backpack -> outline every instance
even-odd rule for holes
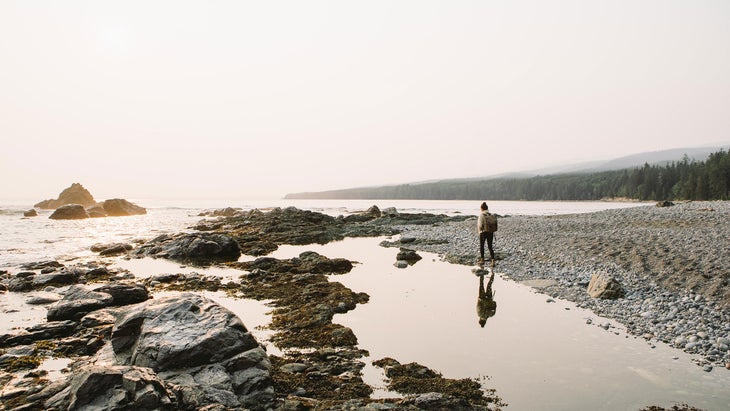
[[[485,219],[487,228],[487,232],[496,232],[498,229],[497,215],[493,214],[490,213],[485,215]]]

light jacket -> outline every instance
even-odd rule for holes
[[[482,211],[478,218],[477,225],[477,229],[479,233],[487,232],[488,229],[487,224],[486,218],[490,213],[487,211]]]

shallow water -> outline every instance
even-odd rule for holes
[[[369,302],[348,313],[336,316],[334,321],[352,328],[358,338],[360,347],[371,352],[368,361],[388,356],[405,363],[415,361],[432,368],[451,378],[490,376],[484,386],[496,389],[512,410],[558,409],[563,410],[598,410],[637,409],[650,405],[670,406],[677,403],[686,403],[708,410],[730,410],[730,372],[720,368],[708,373],[694,363],[689,355],[660,343],[653,344],[626,334],[616,323],[607,331],[597,325],[608,321],[565,301],[547,302],[548,296],[536,293],[528,287],[503,278],[508,275],[497,268],[493,288],[497,305],[496,315],[488,320],[484,328],[480,327],[476,310],[479,280],[468,267],[441,262],[435,254],[420,253],[425,259],[403,270],[393,266],[398,249],[378,247],[382,239],[364,238],[346,240],[322,246],[284,246],[270,256],[288,259],[306,250],[313,250],[331,258],[340,257],[361,261],[349,274],[332,276],[330,280],[340,282],[357,292],[367,292],[371,297]],[[383,386],[382,373],[370,367],[366,371],[367,382],[376,387]]]

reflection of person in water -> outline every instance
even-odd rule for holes
[[[485,326],[487,319],[495,315],[496,313],[497,304],[494,300],[494,291],[492,290],[492,286],[494,279],[494,272],[491,272],[491,275],[485,290],[484,285],[484,275],[479,275],[479,292],[477,304],[477,312],[479,319],[479,323],[482,328]]]

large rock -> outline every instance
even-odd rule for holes
[[[146,214],[146,209],[123,199],[111,199],[103,201],[103,208],[108,216],[122,216],[139,215]]]
[[[121,306],[135,304],[149,300],[149,293],[146,287],[141,284],[133,284],[115,283],[96,288],[94,291],[111,295],[112,299],[111,306]]]
[[[193,294],[183,294],[182,296],[151,300],[146,303],[133,307],[116,323],[112,333],[112,343],[116,356],[125,364],[149,367],[157,371],[181,369],[217,362],[256,347],[257,343],[240,320],[231,312],[204,297]]]
[[[133,254],[138,257],[148,257],[163,258],[180,261],[202,262],[219,261],[236,261],[241,256],[241,251],[236,241],[227,235],[210,233],[185,233],[174,235],[161,235],[138,248]]]
[[[78,183],[73,183],[71,186],[62,191],[57,199],[45,200],[36,204],[34,207],[44,209],[56,209],[64,205],[74,204],[78,204],[84,207],[88,207],[94,205],[95,201],[91,193]]]
[[[185,407],[200,407],[210,404],[221,404],[228,409],[249,408],[255,410],[265,409],[270,405],[274,395],[272,382],[269,372],[270,364],[265,353],[238,317],[228,310],[200,295],[185,293],[178,296],[156,299],[134,306],[117,320],[112,332],[111,344],[117,364],[149,368],[158,373],[172,389]]]
[[[615,278],[605,273],[597,273],[592,275],[587,291],[590,296],[594,298],[609,299],[615,299],[623,297],[624,293],[623,287],[621,285]]]
[[[78,204],[70,204],[68,205],[64,205],[59,207],[51,214],[50,219],[85,219],[90,217],[82,205]]]
[[[258,411],[274,409],[275,395],[270,371],[271,365],[265,351],[255,340],[238,317],[213,301],[196,294],[184,293],[179,295],[148,300],[135,305],[94,311],[83,317],[80,322],[59,322],[18,335],[0,337],[0,343],[21,340],[30,343],[40,337],[66,336],[76,328],[74,336],[65,339],[85,342],[91,337],[102,344],[93,356],[77,363],[65,379],[47,385],[42,390],[27,394],[24,409],[92,410],[202,410],[235,409]],[[120,287],[100,288],[113,294],[129,294]],[[72,293],[80,297],[90,296],[88,290],[75,289]],[[100,340],[99,333],[109,335]],[[98,326],[104,329],[87,328]]]
[[[12,334],[0,335],[0,347],[7,347],[19,345],[26,345],[38,341],[70,336],[74,331],[77,324],[72,321],[53,321],[32,326],[16,334]]]
[[[128,366],[95,366],[91,365],[75,370],[63,388],[48,399],[44,405],[48,408],[62,410],[173,410],[178,409],[176,397],[156,374],[147,368]],[[59,388],[51,386],[48,391]]]
[[[93,311],[112,305],[114,299],[111,294],[89,290],[83,286],[73,285],[65,293],[63,298],[49,307],[47,314],[47,321],[78,320],[86,314]]]
[[[24,217],[34,217],[38,216],[38,212],[35,209],[31,209],[24,212]]]

